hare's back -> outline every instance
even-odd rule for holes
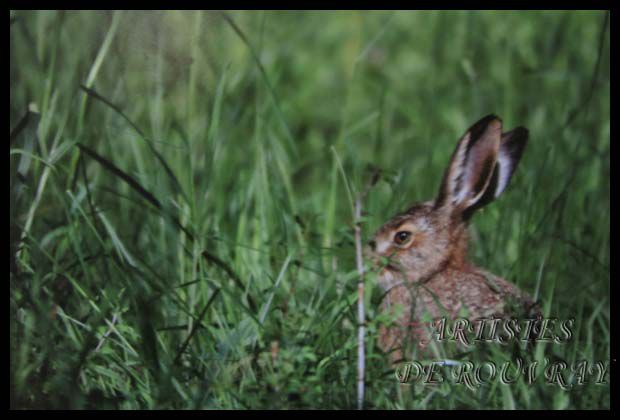
[[[523,309],[531,307],[533,303],[531,298],[511,283],[500,277],[474,267],[469,267],[463,270],[446,270],[440,275],[429,281],[425,291],[420,294],[419,298],[421,302],[420,309],[424,307],[431,308],[427,311],[433,316],[466,317],[473,320],[478,318],[511,316],[515,312],[519,312]]]

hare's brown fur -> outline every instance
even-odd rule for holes
[[[394,217],[376,232],[370,244],[369,254],[377,265],[381,264],[381,256],[388,259],[379,272],[379,283],[386,292],[382,305],[383,311],[391,311],[400,304],[404,310],[394,326],[380,330],[380,344],[385,351],[393,351],[397,359],[403,356],[400,350],[409,337],[422,349],[425,345],[426,331],[421,322],[425,319],[466,317],[471,320],[482,318],[510,316],[515,307],[528,314],[534,305],[531,298],[509,282],[472,265],[467,260],[467,221],[474,210],[491,201],[503,192],[519,160],[527,138],[527,131],[521,128],[508,133],[501,133],[501,120],[490,115],[472,126],[459,142],[443,180],[437,199],[417,205]],[[405,240],[399,242],[395,235],[406,231]]]

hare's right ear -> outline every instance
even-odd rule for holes
[[[447,210],[451,215],[461,214],[466,219],[473,210],[487,198],[486,192],[493,178],[497,179],[496,170],[502,135],[502,121],[494,115],[489,115],[474,124],[459,141],[453,154],[449,165],[444,175],[438,196],[435,201],[435,209]]]
[[[482,207],[497,198],[506,188],[520,160],[525,147],[526,146],[529,133],[527,129],[522,126],[505,133],[502,133],[497,163],[489,184],[484,194],[471,210]]]

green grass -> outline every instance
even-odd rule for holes
[[[610,82],[609,27],[605,12],[230,12],[230,21],[213,12],[10,12],[11,254],[10,291],[11,408],[354,408],[356,404],[356,285],[351,208],[346,185],[356,194],[368,180],[370,166],[381,167],[384,176],[366,198],[364,237],[408,204],[433,197],[457,139],[469,125],[490,112],[501,116],[507,129],[522,124],[530,129],[530,141],[508,191],[471,221],[471,259],[537,296],[549,317],[575,318],[575,337],[565,345],[540,345],[528,359],[607,361],[610,356]],[[371,276],[367,285],[366,408],[610,408],[610,385],[587,384],[567,391],[541,382],[487,385],[474,392],[460,385],[400,386],[376,342],[377,326],[388,321],[379,312],[380,291]],[[513,360],[513,351],[495,346],[466,355],[469,360]]]

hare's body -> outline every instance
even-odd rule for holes
[[[534,309],[534,302],[529,296],[505,280],[473,266],[467,266],[458,268],[448,267],[430,278],[426,283],[418,285],[401,284],[388,290],[382,303],[382,311],[389,311],[401,304],[404,310],[394,327],[381,329],[380,334],[381,346],[386,351],[396,350],[395,357],[401,359],[400,346],[404,343],[404,339],[409,336],[421,350],[427,346],[430,334],[429,325],[419,321],[426,319],[436,319],[444,317],[448,319],[466,318],[472,321],[483,318],[502,318],[508,316],[515,316],[514,308],[523,308],[523,314],[529,314],[530,309]]]
[[[466,317],[471,321],[482,318],[513,316],[516,308],[522,314],[529,313],[533,306],[532,299],[509,282],[467,263],[467,221],[475,210],[500,195],[507,185],[525,146],[528,131],[521,128],[505,133],[501,133],[501,120],[491,115],[472,126],[459,142],[443,180],[438,197],[434,200],[416,205],[396,216],[378,230],[370,244],[370,254],[377,264],[383,258],[388,260],[379,272],[379,284],[386,292],[381,309],[388,311],[401,305],[404,311],[398,316],[397,324],[380,332],[380,343],[384,350],[393,351],[397,358],[401,356],[400,348],[410,339],[423,349],[428,334],[422,321],[443,317],[452,318]]]

